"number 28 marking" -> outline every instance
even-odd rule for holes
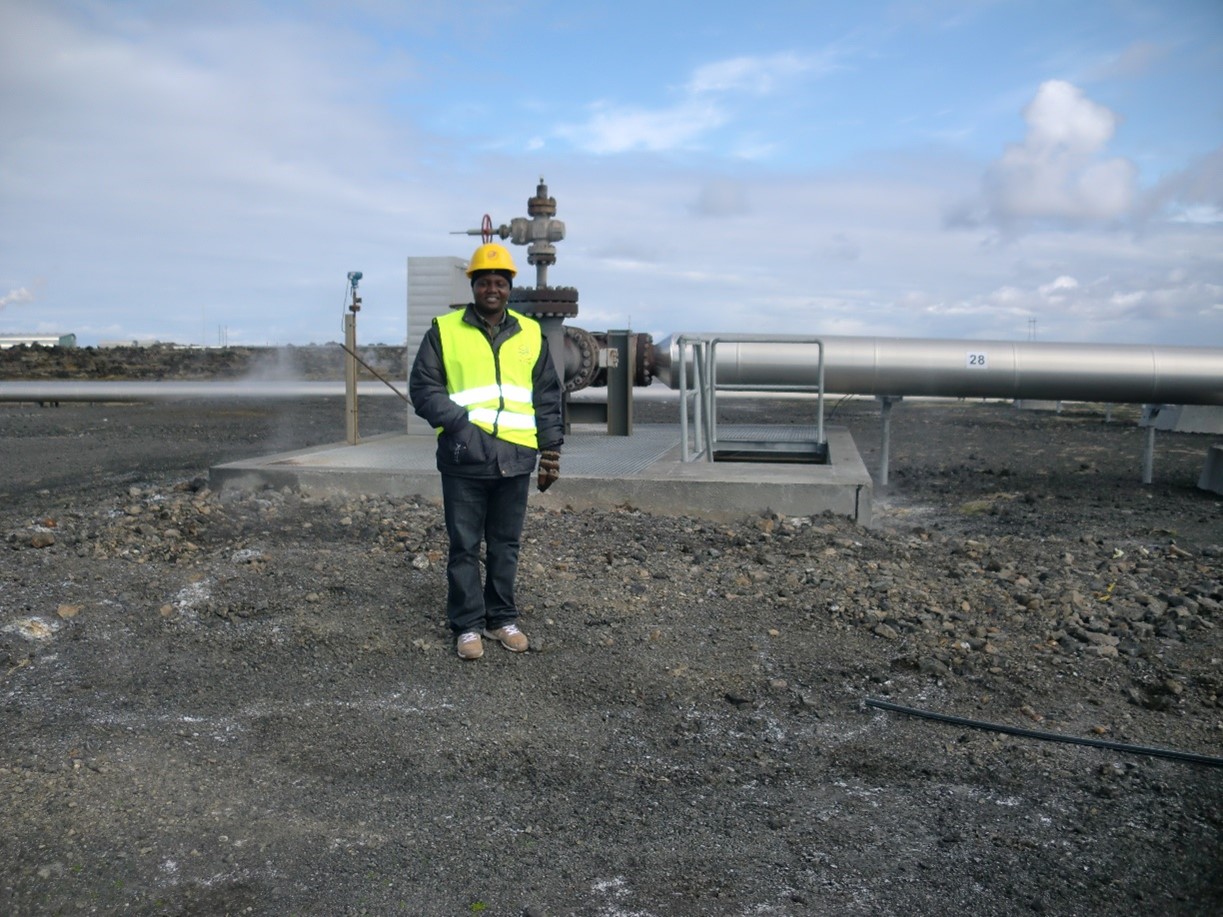
[[[987,356],[986,352],[967,352],[967,367],[971,369],[983,369],[987,368],[988,364]]]

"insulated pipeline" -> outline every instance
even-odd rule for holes
[[[1181,346],[1117,345],[824,336],[825,391],[839,394],[1017,398],[1098,401],[1114,403],[1223,405],[1223,349]],[[720,387],[814,389],[818,382],[818,356],[815,344],[760,342],[718,344],[715,376]],[[672,388],[678,388],[678,333],[655,346],[656,375]]]

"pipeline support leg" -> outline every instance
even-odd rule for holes
[[[881,449],[879,475],[879,486],[887,486],[889,475],[890,449],[890,416],[893,404],[901,400],[903,396],[878,396],[881,406]]]
[[[630,330],[609,330],[607,334],[608,350],[607,384],[608,420],[608,435],[629,436],[632,432],[632,414],[633,380],[635,372],[634,340]]]
[[[1147,433],[1145,441],[1142,477],[1142,484],[1152,484],[1153,474],[1153,463],[1154,451],[1155,431],[1154,424],[1147,426]]]

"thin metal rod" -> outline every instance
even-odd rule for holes
[[[681,337],[678,343],[677,361],[679,370],[680,414],[681,438],[681,460],[686,463],[690,461],[688,427],[688,401],[686,363],[686,341]]]
[[[344,344],[338,344],[343,350],[376,378],[381,381],[404,402],[411,405],[410,399],[396,388],[393,384],[372,367],[364,361]]]
[[[706,427],[708,411],[704,410],[704,404],[707,400],[704,396],[704,369],[708,366],[709,362],[704,355],[704,345],[697,342],[692,348],[692,367],[696,370],[697,386],[696,394],[692,396],[692,410],[696,412],[696,457],[699,458],[708,451],[713,449],[713,440],[709,439],[709,433]]]

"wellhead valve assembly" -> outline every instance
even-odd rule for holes
[[[565,239],[566,229],[564,222],[556,218],[557,203],[541,175],[534,195],[527,200],[527,217],[516,217],[495,227],[489,214],[483,217],[481,228],[464,230],[467,235],[480,235],[484,242],[491,242],[494,237],[527,247],[527,261],[536,269],[536,286],[513,286],[508,303],[511,308],[540,322],[548,338],[567,392],[607,384],[607,360],[600,356],[607,351],[607,332],[593,332],[563,323],[579,314],[578,289],[568,286],[549,286],[548,269],[557,262],[556,243]],[[631,385],[647,386],[653,381],[655,364],[652,338],[648,334],[630,335],[633,352]]]

